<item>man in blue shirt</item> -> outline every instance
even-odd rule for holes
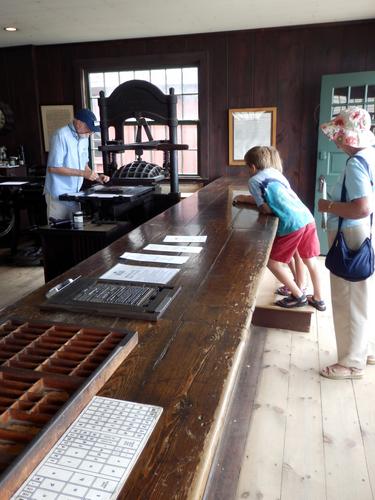
[[[46,177],[44,191],[47,207],[47,217],[53,217],[57,219],[61,219],[72,218],[72,213],[80,209],[79,203],[71,201],[65,201],[59,200],[59,196],[66,193],[76,193],[80,191],[84,178],[91,181],[108,182],[109,177],[103,174],[99,174],[89,168],[88,161],[88,139],[91,134],[100,131],[100,127],[95,124],[96,118],[93,112],[88,109],[81,109],[75,115],[73,122],[55,131],[51,139],[49,156],[48,156]]]

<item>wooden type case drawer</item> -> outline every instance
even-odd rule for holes
[[[17,489],[94,396],[137,344],[137,334],[119,330],[104,330],[80,326],[30,322],[12,318],[0,322],[0,474],[0,491],[4,498],[9,498]]]

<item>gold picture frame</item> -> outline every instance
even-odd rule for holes
[[[263,108],[237,108],[229,109],[229,166],[241,166],[245,165],[243,158],[245,154],[251,147],[259,145],[266,146],[276,146],[276,127],[277,107],[265,107]]]
[[[49,151],[50,139],[55,130],[62,127],[66,125],[72,121],[74,117],[74,109],[73,105],[41,105],[41,112],[43,132],[45,151],[47,152]]]

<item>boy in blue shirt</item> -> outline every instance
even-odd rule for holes
[[[321,289],[317,262],[316,258],[321,252],[314,219],[311,213],[291,188],[289,183],[282,173],[282,163],[278,152],[275,148],[263,146],[257,146],[250,149],[246,154],[244,159],[249,168],[250,174],[249,185],[250,195],[239,195],[233,200],[233,204],[242,203],[256,204],[260,212],[264,214],[273,214],[279,217],[278,230],[271,250],[268,267],[275,276],[291,291],[291,295],[275,302],[278,305],[286,308],[299,307],[309,304],[321,311],[325,310],[325,304],[321,296]],[[285,265],[289,263],[296,252],[298,252],[308,270],[313,287],[313,295],[306,296],[293,279]]]

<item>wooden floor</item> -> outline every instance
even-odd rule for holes
[[[314,313],[311,333],[297,333],[284,330],[264,329],[266,344],[254,410],[237,490],[236,499],[273,500],[369,500],[374,498],[375,478],[375,366],[368,366],[365,379],[356,381],[330,381],[319,376],[318,370],[335,360],[335,345],[330,308],[324,313]],[[0,308],[12,303],[44,283],[42,267],[20,267],[0,266]],[[322,275],[325,281],[324,289],[329,293],[328,275],[322,263]]]
[[[2,249],[0,252],[0,310],[5,307],[10,305],[44,284],[44,271],[42,266],[32,266],[18,267],[12,266],[6,263],[8,252]]]
[[[294,333],[284,330],[269,329],[264,332],[267,336],[261,374],[259,378],[257,394],[237,491],[236,499],[273,500],[370,500],[375,496],[375,366],[368,366],[364,379],[355,381],[332,381],[319,376],[319,369],[336,361],[336,351],[331,312],[329,307],[325,313],[314,312],[311,333]],[[324,290],[329,294],[329,277],[322,260],[322,275],[324,279]]]

